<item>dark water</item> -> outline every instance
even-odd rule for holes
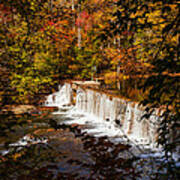
[[[63,115],[53,115],[41,112],[33,116],[28,114],[21,116],[10,115],[10,114],[0,116],[1,125],[0,126],[1,131],[0,134],[0,149],[1,153],[0,158],[0,179],[36,179],[93,179],[124,180],[133,179],[168,179],[168,176],[163,168],[161,161],[156,158],[147,159],[142,157],[134,156],[132,152],[133,148],[129,145],[118,143],[114,144],[107,136],[98,137],[88,134],[83,131],[86,128],[94,128],[87,125],[70,124],[66,126],[65,121],[71,121],[71,118],[67,118]],[[179,177],[169,176],[169,179],[174,179]],[[153,173],[149,170],[154,168]]]

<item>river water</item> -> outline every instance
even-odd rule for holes
[[[58,107],[58,110],[46,116],[42,116],[43,112],[39,111],[39,116],[17,117],[13,116],[7,120],[8,124],[16,118],[16,121],[21,122],[23,118],[27,122],[32,122],[25,126],[23,125],[12,128],[12,130],[3,138],[7,140],[1,140],[0,154],[0,171],[1,179],[76,179],[85,179],[94,180],[99,179],[106,180],[128,180],[135,179],[139,180],[164,179],[179,179],[179,174],[180,166],[178,153],[173,153],[174,164],[173,169],[168,170],[168,163],[164,158],[164,153],[161,148],[157,148],[154,143],[149,143],[147,134],[143,132],[147,124],[136,121],[137,116],[133,115],[133,108],[128,105],[125,115],[134,119],[134,125],[128,126],[129,121],[124,120],[125,124],[120,126],[121,122],[114,118],[116,114],[113,110],[118,107],[115,100],[111,101],[103,95],[101,101],[109,104],[106,106],[101,104],[106,110],[110,109],[111,113],[100,110],[100,106],[94,103],[94,94],[89,91],[90,95],[89,99],[91,100],[89,105],[79,100],[83,98],[82,92],[76,98],[76,105],[72,106],[71,103],[72,99],[70,85],[65,86],[60,87],[59,91],[48,96],[45,105]],[[134,132],[137,128],[139,122],[139,132]],[[151,136],[150,140],[154,139]],[[140,112],[135,109],[136,112]],[[95,102],[98,103],[97,99]]]

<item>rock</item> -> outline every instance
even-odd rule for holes
[[[115,123],[121,126],[120,122],[121,121],[117,119],[116,118]]]
[[[43,107],[38,107],[38,110],[41,111],[46,111],[53,112],[58,110],[58,107],[55,107],[51,106],[53,107],[41,106]]]
[[[100,86],[100,82],[92,81],[73,81],[72,84],[73,89],[77,89],[79,85],[80,87],[81,85],[87,87],[95,88],[99,88]]]
[[[72,128],[77,127],[80,125],[76,123],[74,123],[70,125]]]
[[[52,128],[48,128],[50,129],[41,129],[35,130],[33,134],[41,136],[42,135],[46,135],[50,133],[54,133],[56,130]]]
[[[32,111],[36,111],[36,110],[35,106],[29,105],[19,105],[15,107],[12,107],[11,111],[15,114],[18,115],[18,114],[31,113]]]

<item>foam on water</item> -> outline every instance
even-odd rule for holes
[[[54,93],[49,95],[48,97],[47,95],[47,98],[45,102],[45,106],[56,106],[60,108],[61,107],[64,105],[70,104],[71,102],[71,91],[70,84],[67,84],[63,86],[59,86],[58,91]]]
[[[11,148],[12,148],[16,147],[18,151],[19,149],[20,151],[23,147],[28,146],[34,144],[43,143],[47,143],[47,139],[41,139],[28,136],[30,135],[26,135],[24,136],[17,141],[18,142],[12,143],[8,145],[10,149],[8,149],[10,150],[4,150],[0,151],[0,154],[4,156],[4,155],[8,154],[11,150]]]

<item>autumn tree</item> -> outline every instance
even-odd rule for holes
[[[39,94],[45,92],[48,86],[52,86],[61,78],[67,77],[69,73],[68,68],[72,61],[72,49],[74,38],[73,31],[69,28],[72,22],[71,12],[68,12],[69,6],[65,6],[58,1],[52,1],[52,2],[41,0],[43,1],[18,1],[14,2],[9,0],[1,3],[2,9],[1,11],[3,15],[1,18],[1,52],[0,57],[3,68],[8,73],[9,85],[12,94],[6,96],[11,102],[26,103],[31,103],[36,100]],[[1,92],[9,93],[5,89]],[[8,103],[6,99],[4,103]],[[6,11],[6,14],[3,12]]]

